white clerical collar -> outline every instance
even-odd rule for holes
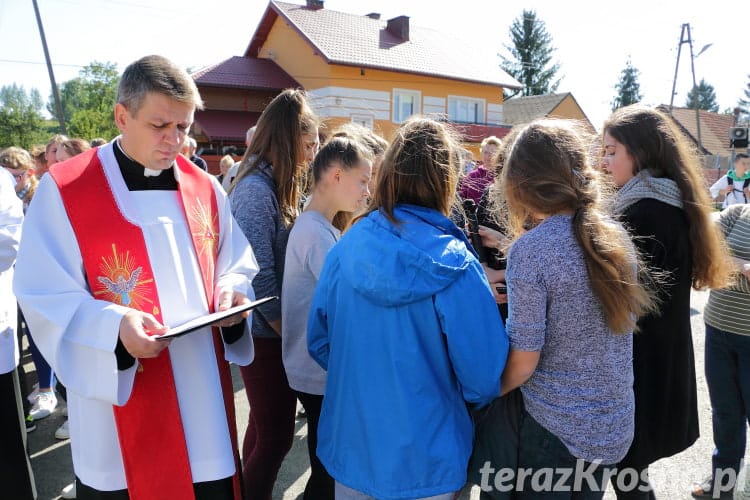
[[[122,153],[126,157],[131,161],[138,165],[141,165],[144,170],[142,174],[146,177],[155,177],[160,175],[164,170],[151,169],[147,168],[131,157],[125,152],[120,143],[120,139],[119,138],[115,141],[117,146]]]

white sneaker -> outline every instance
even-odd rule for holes
[[[29,403],[34,404],[39,393],[39,385],[40,384],[36,383],[33,385],[33,389],[31,393],[27,396],[27,401],[28,399]]]
[[[34,420],[39,420],[48,417],[55,409],[57,405],[57,399],[53,392],[43,391],[45,392],[39,392],[31,410],[30,413]]]
[[[63,488],[61,492],[61,498],[66,499],[75,499],[76,497],[76,485],[75,481],[74,481]]]
[[[70,438],[69,427],[69,422],[67,418],[64,423],[55,431],[54,436],[57,439],[61,440],[65,440]]]

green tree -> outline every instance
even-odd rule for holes
[[[620,79],[614,88],[619,92],[612,102],[612,111],[622,107],[640,102],[642,98],[640,91],[640,86],[638,79],[640,75],[640,71],[633,66],[629,58],[626,63],[626,67],[622,70]]]
[[[67,125],[68,135],[89,140],[96,137],[111,138],[118,134],[118,130],[114,124],[113,113],[119,78],[115,63],[101,63],[95,61],[86,66],[79,72],[79,76],[63,83],[59,87],[60,98],[62,102],[63,113]],[[58,117],[56,111],[51,103],[55,101],[50,97],[50,103],[46,106],[48,110],[54,117]]]
[[[504,45],[512,56],[511,60],[501,55],[502,61],[501,67],[522,84],[523,88],[519,91],[523,96],[547,94],[556,90],[560,84],[560,80],[555,78],[560,68],[558,63],[551,64],[554,49],[551,36],[547,31],[545,23],[536,17],[536,12],[532,10],[523,10],[522,15],[514,20],[510,29],[510,36],[512,45]]]
[[[15,83],[0,88],[0,148],[16,146],[28,149],[35,143],[46,142],[46,134],[41,111],[43,107],[40,93],[36,88],[27,93],[23,86],[19,86]]]
[[[719,109],[719,107],[714,87],[706,82],[703,78],[698,85],[688,92],[686,102],[686,107],[693,109],[700,109],[716,113]]]
[[[743,115],[744,120],[750,120],[750,75],[747,76],[749,80],[746,87],[744,90],[745,99],[739,99],[738,106],[740,110],[740,114]]]

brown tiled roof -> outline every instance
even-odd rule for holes
[[[245,142],[247,129],[256,124],[260,114],[259,112],[236,111],[214,110],[201,110],[195,112],[195,128],[199,131],[211,141],[220,141],[222,140],[240,142]]]
[[[726,156],[731,154],[729,146],[730,141],[729,134],[729,129],[734,126],[735,118],[732,114],[722,114],[699,110],[699,116],[701,127],[701,141],[703,148],[703,154]],[[695,109],[672,107],[672,117],[678,125],[693,141],[697,145],[698,141],[696,113]],[[661,105],[656,108],[669,114],[669,106]]]
[[[528,123],[538,118],[542,118],[547,117],[570,93],[564,93],[562,94],[550,94],[534,96],[524,96],[511,98],[503,102],[503,118],[504,122],[510,125],[515,125]]]
[[[246,57],[233,56],[217,64],[201,69],[192,75],[197,85],[201,86],[263,90],[282,90],[288,88],[297,88],[301,87],[299,83],[282,69],[274,61],[267,59],[257,59]]]
[[[500,62],[494,47],[482,46],[470,40],[462,40],[440,31],[409,25],[409,39],[405,41],[386,30],[387,21],[364,16],[339,12],[323,8],[311,9],[304,5],[272,1],[269,5],[245,53],[246,57],[257,57],[259,49],[263,44],[277,16],[281,16],[329,63],[418,74],[491,85],[507,88],[520,88],[521,84],[499,67]]]

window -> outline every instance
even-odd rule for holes
[[[396,123],[400,123],[404,121],[412,115],[421,113],[421,97],[420,92],[400,89],[394,89],[393,96],[393,121]]]
[[[470,98],[449,96],[448,101],[448,119],[454,122],[465,123],[474,123],[481,124],[485,123],[485,101],[480,99],[474,99]]]
[[[355,123],[363,126],[371,130],[372,130],[374,125],[374,121],[372,116],[364,115],[352,115],[351,121]]]

